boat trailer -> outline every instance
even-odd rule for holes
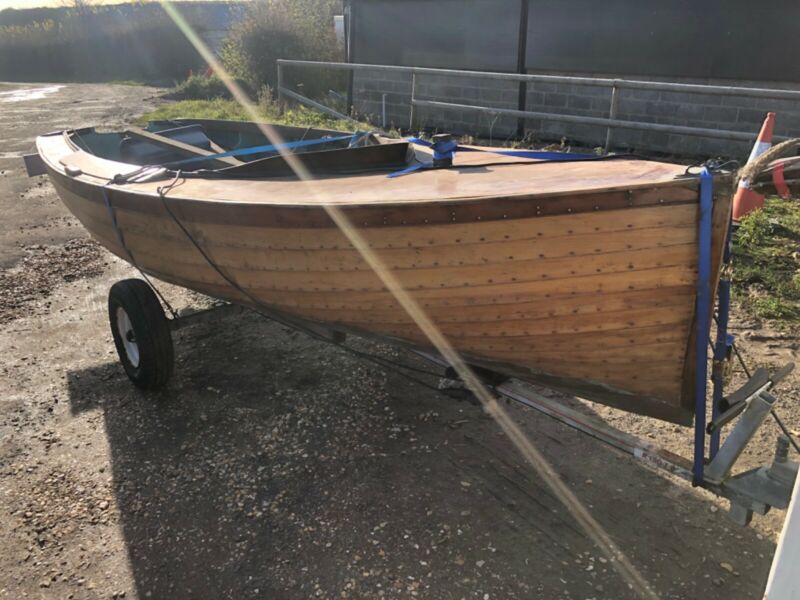
[[[755,371],[750,379],[737,390],[721,398],[724,410],[706,424],[703,420],[704,437],[718,436],[723,427],[737,419],[735,426],[715,452],[703,462],[703,476],[699,481],[692,461],[652,442],[614,428],[601,419],[591,416],[544,395],[533,385],[481,369],[477,371],[494,392],[506,399],[536,410],[568,426],[591,436],[649,465],[731,500],[731,519],[742,525],[749,524],[754,513],[765,515],[771,507],[782,509],[788,508],[798,470],[798,463],[788,458],[790,440],[784,435],[778,437],[772,464],[734,475],[731,474],[737,460],[779,400],[770,391],[792,371],[793,365],[789,364],[772,374],[762,368]],[[208,309],[182,314],[166,320],[170,331],[176,331],[203,322],[213,322],[249,311],[246,307],[234,304],[223,304]],[[258,313],[289,327],[300,330],[340,346],[347,338],[349,333],[326,325],[291,319],[259,309]],[[457,377],[443,358],[427,351],[413,350],[414,354],[443,369],[441,378],[453,380]],[[714,371],[728,371],[727,364],[717,364]]]
[[[535,385],[479,368],[475,372],[499,396],[537,411],[626,453],[648,465],[682,479],[729,500],[731,519],[742,525],[749,524],[754,513],[764,515],[772,508],[785,509],[789,506],[798,472],[798,462],[789,460],[790,439],[784,435],[777,437],[773,463],[733,475],[734,464],[779,401],[770,391],[792,372],[793,365],[789,364],[773,373],[761,368],[756,370],[747,382],[730,394],[722,395],[721,388],[733,354],[726,349],[724,361],[714,363],[713,373],[714,393],[720,395],[719,408],[711,421],[701,420],[704,444],[694,449],[701,453],[703,469],[699,478],[696,469],[697,462],[663,448],[657,444],[610,426],[603,420],[570,407],[563,402],[544,396]],[[252,310],[244,306],[233,304],[222,304],[203,310],[178,314],[159,323],[150,324],[151,329],[165,327],[166,334],[203,322],[214,322]],[[332,326],[287,317],[259,308],[256,313],[335,345],[342,345],[351,333]],[[441,357],[426,350],[412,349],[412,353],[442,369],[441,378],[449,381],[448,387],[463,386],[448,363]],[[734,420],[736,424],[720,445],[709,444],[711,451],[709,457],[705,458],[706,440],[718,440],[722,429]],[[719,283],[721,288],[730,283],[724,280]],[[158,302],[156,295],[151,291],[153,302]],[[726,320],[719,318],[718,329]],[[733,340],[726,334],[729,344]]]

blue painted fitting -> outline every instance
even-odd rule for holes
[[[704,168],[700,175],[700,187],[698,231],[698,272],[696,294],[696,302],[695,395],[695,416],[694,459],[693,463],[694,485],[702,485],[704,477],[705,455],[705,430],[707,381],[708,377],[707,350],[710,336],[711,290],[711,252],[713,193],[713,179],[708,169]]]

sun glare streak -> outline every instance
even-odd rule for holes
[[[299,157],[279,146],[278,151],[286,162],[304,184],[309,197],[321,206],[379,278],[384,285],[438,351],[454,369],[470,391],[479,399],[487,413],[492,416],[526,461],[548,485],[554,494],[564,505],[585,532],[609,559],[611,564],[624,579],[631,589],[643,598],[658,599],[657,595],[603,528],[592,516],[540,452],[465,362],[418,303],[381,259],[369,246],[368,242],[339,207],[325,200],[325,191],[314,179]],[[260,117],[255,105],[243,91],[169,0],[161,0],[162,7],[247,113],[271,144],[282,145],[284,140],[273,127],[259,122]]]

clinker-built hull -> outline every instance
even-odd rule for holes
[[[428,170],[391,180],[382,172],[327,176],[322,184],[326,202],[337,204],[374,251],[469,362],[630,411],[684,424],[691,422],[694,354],[692,339],[697,281],[699,182],[678,166],[640,160],[558,163],[470,159],[459,168]],[[108,182],[127,165],[92,155],[66,134],[39,137],[38,148],[54,186],[69,209],[104,247],[153,276],[215,297],[250,305],[257,303],[279,313],[427,348],[426,338],[328,216],[318,198],[306,197],[304,184],[291,177],[184,179],[162,198],[157,190],[170,180],[116,184]],[[730,207],[729,197],[719,194],[714,201],[712,270],[716,282]]]

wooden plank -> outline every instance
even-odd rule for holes
[[[169,148],[180,154],[191,157],[206,157],[211,156],[215,153],[189,144],[135,127],[130,127],[123,132],[130,136],[155,144]],[[236,166],[244,163],[233,157],[219,157],[208,160],[208,162],[217,166]]]
[[[485,288],[473,287],[467,295],[460,290],[439,289],[418,291],[413,293],[424,309],[435,307],[455,309],[471,305],[487,306],[539,301],[556,301],[562,298],[592,297],[599,293],[659,289],[694,284],[696,276],[693,271],[682,266],[674,266],[638,271],[635,285],[627,273],[611,273],[572,279],[543,281],[534,283],[522,282]],[[400,308],[395,299],[386,292],[353,292],[345,294],[338,292],[292,291],[268,289],[253,287],[248,291],[265,303],[290,309],[296,308],[315,309],[333,308],[367,310],[378,308],[391,310]],[[200,287],[209,295],[226,298],[230,287],[227,283],[222,284],[215,282],[214,278],[186,279],[175,273],[163,272],[160,265],[146,265],[146,270],[162,277],[168,276],[179,285]],[[214,271],[209,266],[209,274]]]
[[[671,309],[648,309],[636,311],[621,311],[617,313],[601,313],[592,317],[578,318],[562,317],[558,319],[543,319],[532,321],[521,321],[518,325],[507,322],[505,327],[497,327],[493,324],[455,323],[439,324],[443,333],[456,344],[467,343],[471,340],[480,339],[482,344],[494,344],[516,345],[520,343],[532,343],[540,337],[550,338],[554,336],[632,330],[642,327],[650,327],[683,324],[691,315],[691,302],[686,302]],[[407,325],[383,324],[371,324],[375,328],[400,336],[407,330]]]
[[[695,244],[696,233],[692,227],[624,230],[611,234],[606,232],[549,238],[545,236],[533,239],[467,244],[418,246],[377,250],[376,254],[387,266],[394,270],[445,267],[462,267],[478,265],[501,265],[510,261],[577,257],[689,244]],[[217,265],[234,268],[243,264],[256,265],[263,270],[320,272],[327,271],[343,272],[364,270],[369,268],[360,254],[353,247],[333,249],[272,249],[225,242],[221,243],[203,236],[203,248],[214,255]],[[126,224],[122,229],[131,247],[151,248],[168,253],[180,262],[191,263],[203,260],[183,232],[172,236],[155,235],[142,226],[131,227]],[[95,223],[94,228],[102,227],[101,223]]]
[[[395,275],[406,289],[423,293],[435,290],[450,291],[458,294],[500,285],[581,279],[590,276],[627,272],[630,284],[636,283],[638,271],[669,266],[687,265],[691,269],[694,258],[694,244],[564,259],[548,259],[510,262],[502,265],[482,265],[459,268],[449,267],[396,271]],[[226,272],[244,287],[287,292],[340,292],[355,293],[384,292],[383,284],[375,273],[367,270],[342,273],[333,272],[275,271],[261,269],[250,265],[226,267]],[[176,273],[188,280],[205,281],[211,267],[204,261],[182,262],[171,259],[170,266]],[[156,266],[163,261],[163,253],[131,250],[138,263]]]
[[[677,290],[659,292],[663,287],[673,285],[684,286],[694,282],[691,270],[679,266],[637,272],[635,284],[631,283],[630,276],[616,273],[582,278],[578,281],[558,283],[544,281],[537,284],[535,290],[524,289],[525,285],[497,286],[488,298],[482,298],[483,290],[472,288],[468,291],[455,290],[450,294],[445,294],[441,302],[436,302],[442,295],[439,290],[419,291],[415,293],[426,307],[449,312],[449,307],[460,306],[467,310],[482,311],[491,315],[497,314],[494,305],[520,304],[520,310],[551,300],[559,302],[547,302],[551,306],[589,302],[594,310],[601,310],[604,305],[597,302],[596,294],[627,294],[638,291],[656,296],[673,295]],[[275,294],[254,286],[253,291],[265,300],[291,307],[327,310],[360,311],[364,308],[397,312],[397,305],[391,297],[380,292],[360,292],[349,294],[345,297],[338,293],[317,293],[309,295],[296,291],[285,291]],[[105,245],[123,257],[125,252],[116,247],[116,238],[109,229],[103,234],[94,233]],[[228,285],[207,265],[204,272],[213,278],[206,283]],[[154,264],[146,260],[141,263],[143,267],[157,270],[162,257],[153,257]],[[190,286],[201,282],[193,282],[180,275],[180,279]],[[224,289],[214,289],[214,293],[224,296]]]
[[[449,246],[458,247],[515,241],[556,240],[596,234],[605,234],[661,228],[690,229],[696,228],[697,207],[693,205],[659,206],[571,215],[484,222],[425,225],[412,228],[408,226],[358,229],[371,248],[377,250],[397,250]],[[342,232],[337,229],[255,227],[246,225],[228,226],[182,221],[197,239],[216,244],[257,249],[300,251],[331,249],[354,251]],[[145,214],[117,207],[118,223],[122,229],[177,240],[184,240],[185,236],[159,205],[160,214]],[[82,212],[95,217],[102,223],[108,219],[104,205],[88,202]]]
[[[465,304],[455,311],[450,307],[430,306],[425,312],[436,323],[462,322],[467,321],[475,323],[486,322],[493,322],[501,318],[512,319],[556,318],[565,315],[590,315],[608,311],[630,310],[647,307],[672,306],[680,297],[691,301],[694,297],[694,290],[692,286],[675,286],[670,288],[617,292],[606,294],[563,298],[553,302],[519,302],[510,307],[500,304],[479,305]],[[343,321],[359,318],[366,323],[405,323],[410,321],[409,316],[395,308],[376,308],[367,311],[344,308],[313,309],[313,313],[328,320]]]
[[[554,237],[661,227],[696,227],[697,205],[679,204],[671,206],[638,206],[635,211],[624,209],[583,213],[468,223],[458,222],[429,224],[411,227],[407,225],[372,228],[358,228],[372,249],[407,247],[411,231],[423,247],[431,243],[449,245],[535,239],[546,235]],[[325,229],[304,227],[286,228],[269,225],[256,226],[244,223],[236,226],[181,220],[182,224],[201,235],[225,243],[269,249],[338,249],[349,246],[346,237],[337,228]],[[154,235],[172,235],[175,231],[175,221],[164,211],[160,199],[143,196],[142,205],[152,205],[152,209],[145,212],[131,209],[118,202],[114,202],[121,227],[150,227]],[[103,218],[106,208],[101,196],[97,201],[79,196],[86,205],[84,212]],[[68,194],[79,195],[75,189],[63,188]],[[267,206],[264,211],[273,210]]]

